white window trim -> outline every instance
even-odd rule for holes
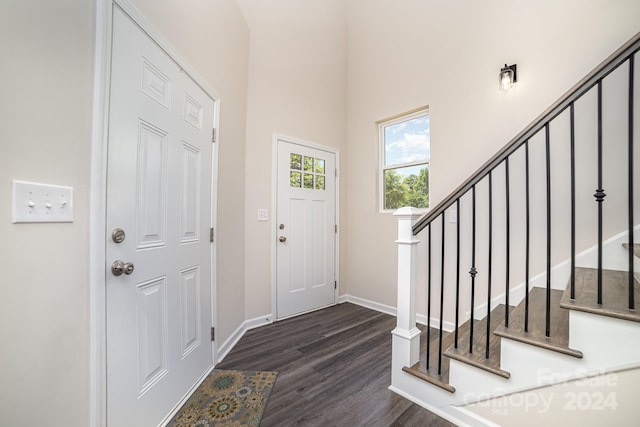
[[[430,114],[428,105],[385,119],[376,122],[378,130],[378,149],[379,153],[378,157],[379,161],[378,170],[378,203],[379,213],[393,213],[397,209],[384,209],[384,171],[388,169],[396,169],[400,167],[407,167],[427,164],[430,169],[430,158],[424,161],[396,164],[392,166],[385,166],[385,149],[384,128],[396,124],[426,115]],[[417,212],[428,212],[430,208],[418,208]]]

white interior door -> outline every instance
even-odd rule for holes
[[[277,232],[276,305],[277,319],[335,304],[335,279],[336,195],[335,153],[280,140],[277,149]]]
[[[212,133],[215,102],[124,13],[114,7],[107,178],[106,316],[107,321],[107,421],[109,426],[156,426],[165,418],[212,365],[211,324],[211,245],[208,232],[211,222]],[[112,265],[117,259],[125,263],[123,275],[112,274]],[[119,228],[124,232],[124,240],[118,243],[111,233]],[[135,268],[127,271],[128,263]]]

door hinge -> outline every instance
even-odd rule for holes
[[[335,228],[335,232],[337,235],[338,231],[338,227],[336,223]]]
[[[217,139],[217,135],[216,128],[212,128],[212,141],[210,142],[215,143],[216,143]]]
[[[338,171],[336,167],[335,172],[335,176],[337,179],[338,175]]]
[[[334,289],[337,289],[337,281],[334,281]]]
[[[210,228],[210,242],[214,242],[214,228],[212,228],[214,227]]]
[[[215,327],[211,327],[211,341],[215,341]]]

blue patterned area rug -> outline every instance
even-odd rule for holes
[[[257,371],[214,370],[203,382],[175,416],[166,426],[171,427],[193,427],[197,426],[216,427],[230,427],[259,426],[272,389],[276,380],[277,372]]]

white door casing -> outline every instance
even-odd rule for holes
[[[292,142],[282,139],[277,139],[276,239],[276,318],[280,319],[330,305],[335,304],[335,291],[336,211],[336,153],[331,151]]]
[[[212,134],[215,103],[161,48],[118,8],[114,8],[107,171],[106,232],[106,299],[107,425],[159,425],[213,364],[210,331],[212,323],[211,246],[208,232],[211,220]],[[134,265],[133,273],[116,276],[111,273],[111,265],[116,259]],[[122,243],[116,243],[110,235],[115,228],[122,228],[127,235]]]

